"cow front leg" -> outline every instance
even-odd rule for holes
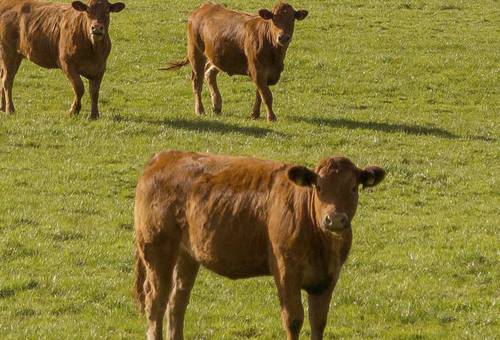
[[[211,96],[213,106],[213,110],[215,114],[220,114],[222,110],[222,99],[217,83],[217,76],[219,71],[214,65],[210,65],[206,71],[205,76]]]
[[[332,282],[330,286],[324,291],[317,294],[313,294],[309,293],[308,298],[309,312],[308,312],[311,330],[311,340],[319,340],[323,339],[324,330],[326,326],[327,322],[327,317],[328,313],[333,290],[336,283]]]
[[[66,76],[72,85],[75,97],[69,112],[71,116],[78,115],[81,109],[81,99],[84,94],[84,86],[80,76],[74,68],[67,64],[63,64],[61,68],[63,72]]]
[[[183,253],[179,255],[174,271],[173,280],[173,286],[167,309],[168,325],[168,339],[177,340],[183,340],[183,334],[184,318],[188,303],[189,303],[190,293],[193,287],[200,265],[186,254]]]
[[[89,80],[89,84],[91,99],[91,113],[89,117],[89,119],[95,119],[99,118],[99,114],[98,105],[100,86],[102,81],[102,75],[94,79]]]
[[[258,119],[260,116],[261,104],[262,100],[258,88],[256,91],[255,101],[253,107],[251,118],[254,119]]]
[[[286,331],[288,340],[298,340],[304,317],[304,313],[302,303],[301,301],[300,272],[282,260],[279,260],[274,263],[270,263],[277,288],[280,302],[282,323]]]
[[[276,121],[276,115],[274,114],[272,106],[273,102],[273,98],[269,85],[267,84],[267,80],[258,78],[256,82],[257,88],[261,98],[265,105],[267,110],[267,120],[270,121]]]

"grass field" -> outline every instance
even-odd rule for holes
[[[114,44],[101,92],[101,120],[87,121],[90,107],[87,93],[80,118],[69,118],[68,112],[73,91],[60,71],[47,71],[24,61],[14,87],[17,115],[0,114],[0,339],[143,338],[146,323],[132,302],[133,197],[137,178],[152,153],[168,148],[253,156],[313,166],[324,157],[343,153],[361,166],[377,164],[389,171],[385,183],[362,194],[354,227],[353,248],[333,297],[326,338],[390,338],[407,339],[462,338],[495,339],[500,333],[499,221],[500,217],[500,8],[497,0],[466,1],[452,0],[337,1],[297,0],[292,5],[310,10],[310,17],[297,24],[281,81],[273,90],[278,123],[249,120],[255,88],[245,77],[218,77],[224,103],[222,116],[195,117],[188,68],[170,74],[157,71],[166,61],[184,58],[186,16],[200,1],[128,0],[126,10],[112,17],[111,34]],[[198,278],[187,313],[186,338],[199,339],[283,338],[276,292],[271,277],[233,282],[203,270]],[[252,12],[271,5],[271,1],[224,1],[225,5]],[[309,326],[306,321],[301,335],[309,336]],[[210,107],[205,87],[205,107]]]

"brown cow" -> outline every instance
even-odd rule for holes
[[[73,116],[81,111],[81,99],[84,93],[84,86],[80,76],[89,79],[89,83],[91,99],[91,120],[99,117],[98,100],[100,85],[105,71],[107,59],[111,49],[111,43],[108,31],[110,16],[110,12],[120,12],[126,6],[120,2],[111,4],[106,0],[90,0],[85,4],[79,1],[73,1],[71,5],[27,0],[0,0],[0,84],[1,110],[11,114],[15,111],[12,96],[12,90],[14,79],[23,57],[42,67],[51,69],[60,68],[72,84],[75,96],[70,112]]]
[[[252,118],[258,118],[260,114],[261,100],[266,105],[268,113],[267,117],[270,122],[276,120],[272,105],[272,95],[269,86],[277,83],[284,68],[284,59],[293,34],[295,20],[303,20],[308,14],[306,10],[295,11],[290,4],[280,3],[275,6],[272,12],[266,9],[261,9],[258,16],[246,13],[230,10],[218,4],[209,3],[201,6],[190,15],[188,21],[188,49],[187,56],[184,60],[170,65],[167,70],[177,69],[190,63],[192,68],[192,81],[195,100],[195,113],[200,115],[205,113],[201,98],[203,80],[205,76],[211,94],[214,112],[220,114],[222,107],[222,100],[216,81],[217,74],[222,71],[232,75],[248,75],[257,87],[255,102],[253,108]]]
[[[272,275],[277,286],[283,324],[289,339],[297,339],[303,322],[304,313],[301,301],[301,288],[309,293],[309,317],[313,339],[322,339],[330,300],[342,266],[348,255],[352,241],[351,221],[355,214],[358,202],[358,186],[371,187],[381,182],[385,175],[384,169],[373,166],[360,170],[347,158],[335,157],[324,160],[313,171],[301,166],[255,159],[175,151],[168,151],[156,155],[148,164],[137,184],[135,206],[136,270],[136,297],[148,319],[148,339],[162,339],[162,321],[168,304],[168,334],[170,339],[182,339],[184,316],[190,295],[200,264],[221,275],[234,279]]]

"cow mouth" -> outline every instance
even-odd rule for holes
[[[351,229],[351,223],[348,223],[347,225],[343,227],[333,226],[324,226],[325,229],[331,232],[342,232]]]
[[[104,35],[102,32],[92,32],[91,34],[92,38],[96,41],[99,41],[103,39]]]

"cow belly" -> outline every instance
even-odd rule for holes
[[[59,49],[56,42],[55,42],[49,37],[43,34],[30,34],[23,37],[19,46],[19,53],[32,62],[44,68],[59,68],[58,61]]]
[[[255,226],[236,225],[229,223],[221,225],[200,226],[191,222],[189,229],[189,247],[190,252],[197,261],[210,270],[220,275],[234,279],[266,275],[270,274],[269,273],[267,254],[267,244],[264,233],[256,232]]]
[[[209,47],[207,47],[205,53],[209,60],[211,64],[215,65],[219,69],[224,72],[230,75],[247,75],[248,70],[247,59],[245,55],[240,50],[232,48],[226,48],[212,49]]]

